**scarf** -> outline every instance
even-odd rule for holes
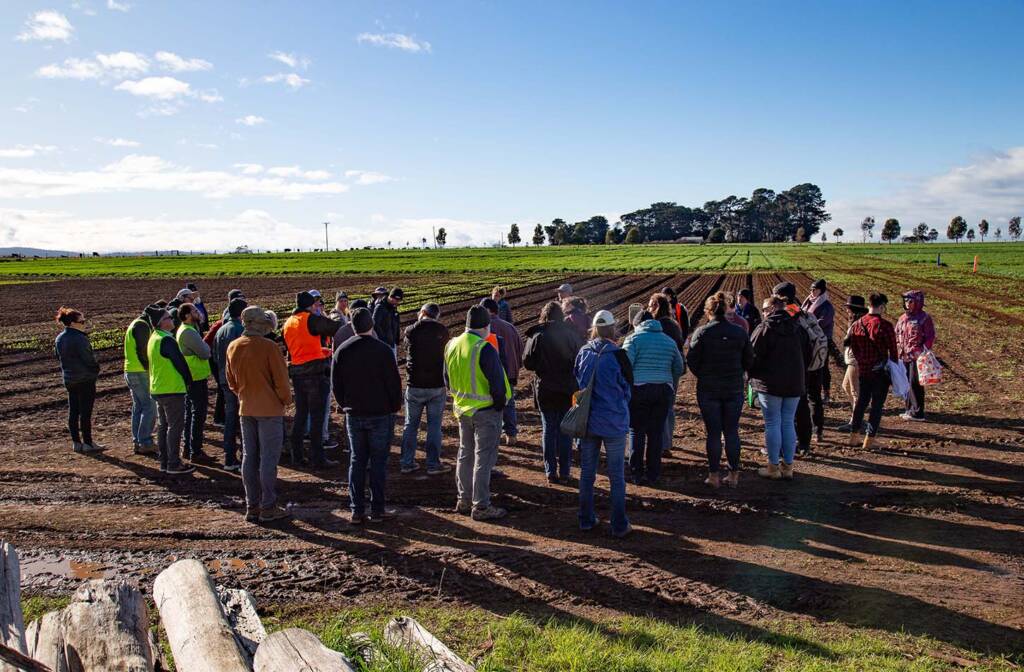
[[[829,292],[825,291],[811,302],[810,306],[805,311],[812,314],[816,314],[816,310],[822,306],[825,302],[829,301]],[[810,300],[810,297],[807,298]]]

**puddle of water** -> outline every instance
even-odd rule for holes
[[[112,568],[103,563],[72,559],[60,556],[46,556],[25,560],[21,565],[22,576],[26,578],[39,577],[48,575],[64,578],[79,580],[102,579],[107,578],[113,573]]]

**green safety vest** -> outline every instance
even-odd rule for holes
[[[204,360],[197,356],[193,355],[184,355],[186,361],[192,376],[193,381],[202,381],[211,375],[211,367],[208,359]],[[187,329],[191,329],[198,334],[198,330],[194,326],[182,324],[178,327],[176,334],[177,341],[180,349],[183,330]]]
[[[133,330],[137,323],[144,323],[148,329],[150,325],[140,317],[135,319],[128,327],[124,340],[124,371],[127,373],[145,373],[146,369],[138,358],[135,338],[133,335]]]
[[[449,383],[453,399],[453,406],[456,417],[467,415],[472,416],[478,410],[492,406],[494,401],[490,393],[489,381],[480,366],[480,356],[483,348],[494,346],[472,332],[467,332],[450,341],[445,348],[445,360],[448,372]],[[511,398],[512,392],[507,376],[503,373],[506,399]]]
[[[151,395],[176,394],[182,394],[186,393],[185,381],[174,365],[172,361],[160,354],[161,341],[165,338],[174,338],[171,334],[156,328],[150,336],[147,346],[147,352],[150,364],[149,374],[150,390]]]

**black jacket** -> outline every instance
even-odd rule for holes
[[[407,348],[407,357],[406,362],[409,387],[422,388],[437,388],[444,387],[444,348],[450,337],[448,330],[440,321],[425,318],[420,320],[405,330],[405,341]]]
[[[402,402],[401,382],[394,354],[391,349],[379,340],[370,336],[356,335],[349,339],[334,353],[333,390],[337,403],[346,413],[356,417],[377,416],[394,414],[401,408]]]
[[[805,330],[782,308],[766,316],[750,338],[754,353],[754,363],[750,370],[750,384],[755,391],[782,397],[799,397],[805,393],[805,361],[809,360],[811,353],[810,343]]]
[[[697,386],[697,394],[718,397],[742,394],[744,387],[744,372],[750,369],[755,359],[748,335],[744,329],[722,318],[714,320],[696,330],[691,338],[689,351],[686,358],[689,369],[698,379]]]
[[[574,371],[576,355],[584,344],[573,327],[564,322],[558,321],[535,325],[526,331],[527,340],[523,360],[523,366],[537,375],[534,384],[535,403],[543,411],[567,411],[571,406],[571,398],[577,387]]]
[[[400,339],[400,317],[397,308],[391,304],[389,300],[385,299],[378,303],[374,308],[372,313],[375,330],[378,338],[384,343],[389,346],[396,346]]]
[[[685,343],[685,337],[681,329],[679,324],[674,317],[667,316],[657,319],[662,326],[663,333],[672,339],[681,353],[683,352]]]
[[[55,351],[61,367],[64,384],[71,385],[90,381],[98,378],[100,368],[96,360],[87,335],[83,332],[71,327],[66,327],[55,339]]]

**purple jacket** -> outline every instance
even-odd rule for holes
[[[925,298],[924,292],[918,290],[906,293],[904,297],[910,299],[911,304],[908,309],[898,320],[895,328],[896,332],[897,348],[900,359],[905,362],[915,361],[925,348],[929,349],[933,347],[936,335],[933,321],[929,314],[923,310]]]

